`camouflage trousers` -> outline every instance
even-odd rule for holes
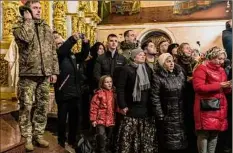
[[[30,140],[32,140],[32,136],[36,138],[40,138],[43,136],[44,132],[47,122],[47,118],[49,99],[49,84],[48,77],[41,77],[36,76],[32,77],[21,77],[19,78],[18,87],[18,93],[17,93],[20,104],[19,117],[19,122],[21,133],[22,136]],[[34,102],[33,98],[35,94],[35,100]]]

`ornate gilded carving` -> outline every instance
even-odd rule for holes
[[[50,10],[49,5],[50,1],[40,1],[42,9],[42,19],[44,19],[48,25],[49,23],[50,25],[50,17],[49,19]]]
[[[90,45],[93,45],[93,27],[91,25],[90,30]]]
[[[8,85],[8,62],[4,60],[5,54],[0,54],[0,68],[1,66],[0,73],[0,86],[3,87],[7,87]]]
[[[73,32],[77,32],[78,30],[78,16],[77,15],[73,15],[71,16],[72,22],[72,30]],[[79,50],[78,42],[72,49],[73,52],[78,52]]]
[[[81,33],[85,34],[85,29],[84,18],[80,17],[78,20],[78,31]],[[78,40],[78,47],[76,47],[80,50],[82,44],[81,40]]]
[[[80,11],[84,11],[86,14],[86,12],[90,12],[90,8],[91,10],[90,6],[90,2],[88,1],[79,1],[79,9]]]
[[[90,24],[86,23],[85,30],[86,37],[90,40],[90,31],[91,33],[90,29],[90,27],[91,29]]]
[[[98,1],[96,0],[94,1],[89,1],[90,5],[90,11],[94,13],[98,13]]]
[[[67,36],[66,23],[66,18],[67,6],[67,2],[65,1],[54,1],[53,3],[53,7],[54,11],[53,18],[54,29],[60,33],[63,37],[64,38],[68,37]]]
[[[95,32],[96,28],[93,26],[91,26],[90,31],[90,44],[93,45],[94,45],[96,37],[95,35],[96,33],[95,34],[96,30]]]
[[[90,44],[93,45],[95,41],[96,37],[95,34],[96,24],[98,24],[101,20],[99,16],[98,15],[98,1],[96,0],[92,0],[94,1],[80,1],[79,4],[79,9],[77,10],[84,12],[84,17],[80,17],[78,24],[78,28],[80,32],[84,33],[89,40],[90,40]],[[81,44],[78,45],[81,47]]]
[[[12,31],[12,27],[15,22],[16,22],[19,15],[19,10],[18,12],[19,5],[19,1],[4,1],[2,2],[3,12],[3,40],[9,41],[13,38]]]

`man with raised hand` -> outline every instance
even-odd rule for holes
[[[43,138],[44,131],[47,123],[47,117],[49,98],[50,83],[55,83],[57,79],[56,75],[60,74],[59,73],[59,69],[55,43],[54,41],[52,32],[50,28],[41,17],[41,5],[39,1],[35,0],[31,1],[27,1],[25,5],[20,7],[20,13],[22,17],[16,24],[13,28],[13,33],[16,42],[19,48],[19,71],[18,94],[18,98],[20,103],[19,118],[19,123],[21,131],[21,135],[26,139],[25,147],[28,152],[34,150],[32,142],[33,139],[41,147],[48,147],[49,143]],[[36,107],[32,113],[32,106]],[[33,104],[34,98],[35,96],[35,104]]]

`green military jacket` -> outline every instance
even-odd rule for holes
[[[19,49],[19,76],[46,76],[55,75],[59,74],[59,69],[58,60],[55,43],[53,37],[52,31],[48,25],[42,20],[31,20],[26,22],[21,19],[17,23],[17,24],[13,26],[13,33],[14,37]]]

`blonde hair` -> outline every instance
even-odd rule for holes
[[[183,49],[185,45],[189,45],[189,43],[184,43],[180,44],[177,50],[177,54],[183,56],[184,54]]]
[[[217,57],[221,54],[224,54],[227,59],[227,55],[224,49],[223,49],[219,47],[215,46],[211,48],[205,52],[204,57],[201,57],[198,61],[196,65],[194,66],[193,71],[194,72],[198,66],[205,62],[205,61],[210,60],[211,60]]]
[[[103,89],[103,85],[106,78],[111,78],[111,79],[113,78],[109,75],[104,75],[100,78],[99,83],[99,87],[98,85],[99,89]]]

